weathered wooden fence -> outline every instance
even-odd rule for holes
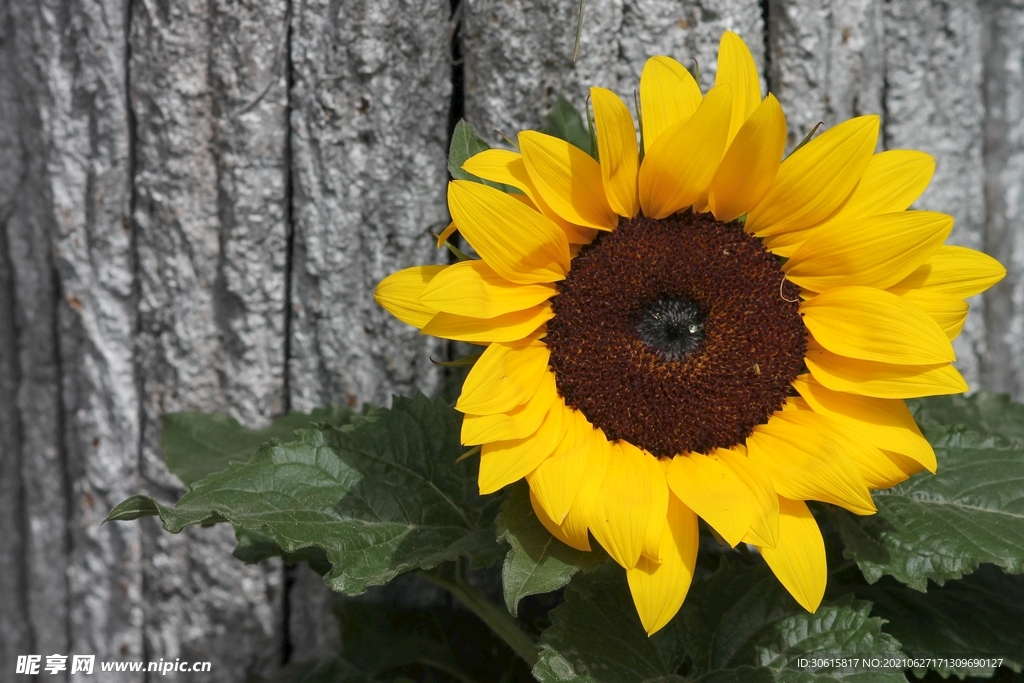
[[[0,572],[0,682],[13,681],[17,654],[95,654],[101,659],[180,659],[213,661],[212,681],[231,681],[336,647],[318,579],[307,572],[285,573],[277,562],[245,568],[230,557],[233,538],[226,527],[166,535],[153,522],[99,525],[112,505],[139,491],[174,500],[182,487],[164,468],[158,446],[161,412],[193,409],[226,411],[248,424],[329,402],[386,402],[391,393],[436,392],[441,377],[428,358],[443,349],[378,311],[370,296],[375,282],[396,268],[440,258],[425,230],[445,224],[446,144],[452,110],[488,133],[536,126],[561,93],[580,103],[589,84],[611,85],[631,101],[642,64],[653,53],[698,60],[706,87],[713,77],[717,42],[724,28],[744,35],[786,111],[794,143],[811,125],[876,111],[884,116],[880,146],[921,148],[938,158],[936,177],[921,204],[957,217],[953,240],[998,255],[1011,270],[1007,279],[977,301],[956,351],[971,386],[1023,394],[1024,148],[1024,3],[998,0],[589,0],[578,63],[571,62],[576,0],[422,0],[0,0]],[[146,675],[116,674],[116,681],[142,681]]]

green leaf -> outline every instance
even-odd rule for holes
[[[1011,442],[1024,443],[1024,404],[1013,402],[1009,395],[987,392],[979,392],[969,396],[965,395],[957,395],[933,397],[908,402],[919,423],[933,423],[939,425],[963,425],[969,430],[988,436],[996,436]]]
[[[456,125],[452,135],[449,152],[448,168],[449,172],[454,179],[468,180],[483,182],[480,178],[465,171],[462,167],[466,161],[477,153],[490,149],[490,145],[480,137],[474,126],[461,118]]]
[[[592,574],[579,574],[573,579],[565,593],[565,602],[549,614],[553,624],[542,634],[542,649],[539,661],[533,670],[534,677],[542,683],[573,681],[589,683],[635,683],[639,681],[669,681],[681,665],[685,654],[679,638],[677,619],[649,639],[643,629],[630,595],[623,570],[616,565],[606,564]]]
[[[413,399],[395,398],[392,410],[379,409],[353,419],[351,424],[340,428],[328,424],[297,432],[298,441],[287,444],[273,442],[262,447],[248,463],[235,464],[198,482],[173,508],[138,495],[116,507],[107,519],[130,519],[158,513],[165,529],[175,534],[187,526],[225,519],[239,529],[265,529],[287,554],[312,546],[323,548],[332,567],[324,579],[333,590],[354,594],[415,568],[429,568],[462,555],[471,557],[476,567],[494,563],[505,551],[495,538],[493,520],[500,498],[481,498],[477,493],[475,463],[471,458],[455,466],[453,462],[464,450],[459,441],[460,415],[440,400],[432,402],[420,395]]]
[[[780,681],[800,682],[813,680],[821,674],[843,677],[864,677],[865,681],[904,681],[902,671],[876,672],[861,670],[806,670],[799,667],[799,657],[810,655],[846,656],[900,654],[899,642],[882,631],[883,620],[870,617],[871,603],[854,600],[850,594],[831,604],[822,604],[813,615],[800,608],[760,560],[751,565],[726,555],[715,575],[706,581],[695,582],[677,620],[681,621],[687,649],[698,673],[710,674],[699,680],[713,680],[716,672],[750,666],[765,667]]]
[[[269,427],[262,429],[250,429],[242,426],[233,418],[228,415],[187,412],[165,414],[161,416],[163,424],[161,443],[168,467],[187,487],[210,474],[225,469],[230,462],[244,462],[250,459],[260,445],[274,439],[291,442],[295,430],[307,427],[312,423],[327,422],[340,426],[351,420],[352,412],[346,408],[333,404],[326,409],[318,409],[309,414],[294,412],[276,419]]]
[[[593,156],[594,154],[589,131],[581,115],[564,96],[559,96],[552,111],[546,117],[541,132],[545,133],[566,141]]]
[[[316,572],[322,576],[331,570],[331,564],[323,548],[313,546],[301,548],[294,552],[285,552],[276,542],[273,535],[265,529],[247,529],[235,528],[237,543],[233,555],[238,559],[248,564],[254,564],[272,557],[281,557],[287,565],[292,566],[301,563],[306,563]]]
[[[878,511],[876,516],[856,518],[843,511],[830,509],[831,520],[843,538],[846,556],[855,560],[867,580],[872,583],[887,574],[920,591],[925,591],[929,578],[939,583],[968,574],[985,562],[994,563],[1010,573],[1024,573],[1024,444],[1013,444],[965,431],[960,427],[944,427],[927,422],[922,425],[925,435],[934,446],[938,460],[938,474],[920,473],[894,488],[873,492]]]
[[[702,672],[754,663],[735,659],[736,655],[765,626],[799,613],[803,611],[761,561],[749,566],[728,555],[723,557],[718,571],[705,581],[694,582],[677,619],[683,623],[686,647],[698,671]]]
[[[490,145],[481,138],[473,125],[460,119],[453,132],[449,152],[448,169],[453,179],[467,180],[484,184],[510,194],[521,194],[520,190],[511,186],[482,179],[466,171],[462,167],[465,162],[477,153],[490,149]]]
[[[575,573],[582,569],[587,572],[592,572],[609,557],[596,546],[594,552],[583,552],[570,547],[553,537],[543,526],[533,512],[528,489],[524,481],[513,487],[502,507],[496,520],[499,540],[507,541],[511,547],[503,564],[502,579],[506,605],[511,615],[518,615],[518,602],[526,596],[550,592],[558,589],[567,584]]]
[[[873,613],[889,622],[882,628],[897,638],[908,656],[926,658],[946,658],[959,656],[1007,658],[1003,664],[1019,672],[1024,664],[1024,575],[1008,575],[991,565],[983,565],[976,572],[959,580],[951,580],[941,587],[932,585],[926,594],[909,588],[889,578],[884,578],[875,585],[850,587],[853,594],[874,602]],[[991,675],[995,668],[972,668],[940,664],[931,667],[943,675]]]

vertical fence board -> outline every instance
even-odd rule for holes
[[[984,245],[985,217],[983,143],[984,111],[982,93],[982,19],[976,2],[956,0],[911,0],[886,4],[884,14],[886,63],[885,148],[918,148],[936,157],[936,174],[917,206],[954,215],[957,223],[950,241],[981,250]],[[972,309],[961,336],[956,341],[957,365],[973,389],[980,389],[980,360],[986,353],[984,304],[980,295],[970,302]]]
[[[646,59],[657,54],[671,55],[691,67],[695,58],[701,67],[701,84],[707,88],[713,81],[718,43],[724,30],[735,30],[748,41],[759,65],[763,62],[763,25],[760,3],[754,0],[713,0],[681,3],[670,0],[623,0],[605,3],[588,3],[577,61],[572,62],[578,3],[549,0],[468,0],[465,11],[466,118],[479,127],[483,135],[497,141],[496,129],[512,138],[523,128],[537,128],[560,94],[582,111],[591,85],[615,89],[633,110],[633,94]]]
[[[450,89],[448,9],[444,3],[424,0],[337,2],[306,0],[296,7],[292,41],[293,87],[292,132],[295,232],[292,301],[292,335],[290,381],[293,407],[304,410],[331,402],[352,404],[389,402],[392,393],[434,392],[441,376],[429,363],[429,354],[439,355],[440,343],[419,336],[416,331],[390,317],[371,300],[376,282],[397,269],[445,258],[434,249],[428,228],[438,232],[445,227],[446,134]]]
[[[880,0],[831,0],[825,3],[808,0],[770,0],[768,35],[769,67],[768,80],[772,90],[780,100],[786,113],[790,148],[796,145],[819,121],[830,127],[849,118],[865,114],[883,114],[884,76],[884,37],[882,21],[882,5]]]
[[[130,234],[126,228],[128,137],[125,114],[123,30],[123,5],[113,2],[74,2],[12,3],[13,63],[20,91],[20,131],[27,164],[16,204],[7,223],[9,247],[14,270],[20,357],[19,407],[25,524],[24,557],[29,638],[33,647],[49,653],[92,652],[110,656],[120,648],[137,650],[138,529],[101,528],[99,524],[109,507],[130,493],[137,431],[137,402],[134,390],[131,335],[133,320]]]
[[[986,252],[998,256],[1008,269],[1007,278],[984,294],[987,353],[981,362],[981,384],[991,390],[1011,392],[1019,401],[1024,397],[1024,260],[1024,233],[1020,222],[1024,211],[1024,7],[1017,3],[991,3],[986,3],[985,60],[985,129],[986,209],[987,225],[984,242]]]
[[[16,279],[8,243],[8,230],[16,213],[26,171],[26,153],[21,143],[22,121],[19,92],[15,68],[16,61],[11,49],[14,40],[10,1],[2,0],[0,4],[0,87],[0,157],[8,161],[0,167],[0,538],[4,538],[5,552],[0,553],[0,683],[12,683],[15,677],[13,664],[19,654],[25,654],[32,647],[31,634],[26,627],[29,617],[26,598],[25,547],[24,531],[26,527],[21,470],[21,430],[17,399],[20,376],[15,287]]]
[[[287,163],[285,156],[287,100],[283,45],[287,29],[285,2],[193,2],[159,4],[140,0],[134,4],[131,31],[131,94],[137,128],[134,220],[137,226],[140,288],[139,376],[143,391],[142,473],[154,494],[171,501],[181,494],[180,485],[166,470],[158,444],[160,413],[182,410],[225,410],[246,424],[260,423],[284,408],[284,362]],[[145,526],[146,653],[149,658],[217,661],[207,680],[243,680],[247,672],[267,670],[280,660],[282,575],[278,562],[248,568],[230,557],[233,540],[230,528],[192,529],[173,537],[152,524]]]

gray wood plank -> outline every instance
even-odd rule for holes
[[[496,129],[513,138],[520,129],[537,128],[561,94],[581,110],[592,85],[612,88],[633,108],[633,92],[638,86],[640,73],[647,58],[660,54],[671,55],[690,66],[695,58],[700,65],[702,85],[706,88],[713,84],[718,44],[723,30],[735,30],[748,42],[759,66],[763,63],[764,41],[760,3],[753,0],[714,0],[706,2],[680,2],[673,0],[623,0],[605,3],[587,3],[578,58],[572,63],[578,3],[553,0],[467,0],[465,14],[466,118],[477,126],[483,135],[498,143]]]
[[[818,121],[829,127],[852,117],[867,114],[883,114],[885,51],[881,0],[831,0],[824,2],[805,0],[768,0],[768,84],[784,106],[789,133],[789,146],[794,147]]]
[[[957,221],[950,242],[978,249],[984,248],[986,217],[985,195],[983,70],[983,20],[977,2],[962,0],[908,0],[884,5],[886,76],[884,139],[885,148],[909,148],[922,150],[936,157],[936,175],[916,206],[952,214]],[[975,297],[963,333],[956,341],[957,365],[973,389],[981,389],[981,360],[988,352],[985,330],[987,313],[982,297]]]
[[[283,41],[287,35],[287,2],[194,1],[169,3],[135,2],[130,31],[130,87],[137,133],[134,183],[140,298],[139,373],[142,390],[142,477],[150,493],[171,501],[181,494],[180,484],[166,471],[159,448],[159,414],[179,410],[225,410],[246,424],[257,424],[284,410],[285,275],[287,252],[287,97]],[[210,675],[181,674],[191,680],[243,680],[248,672],[273,669],[281,659],[283,578],[279,562],[249,568],[230,557],[234,539],[229,528],[194,529],[174,537],[146,524],[143,540],[145,563],[145,649],[147,658],[215,661]]]
[[[378,281],[397,269],[447,258],[434,248],[428,229],[442,230],[448,222],[445,201],[447,123],[451,86],[447,4],[422,0],[331,2],[327,0],[309,0],[297,6],[293,22],[291,57],[293,66],[292,132],[295,232],[292,289],[292,329],[289,380],[293,408],[304,410],[333,401],[352,405],[389,402],[392,393],[408,394],[418,389],[430,394],[439,389],[440,373],[430,365],[429,356],[440,357],[441,344],[394,319],[374,303],[371,295]]]
[[[1019,3],[990,3],[983,5],[985,26],[983,41],[985,76],[984,102],[986,111],[984,129],[986,224],[984,243],[985,251],[999,258],[1009,271],[1006,279],[984,294],[986,353],[981,360],[981,384],[988,389],[1010,392],[1018,400],[1024,398],[1024,283],[1024,237],[1020,223],[1024,210],[1024,55],[1024,7]]]
[[[128,142],[124,101],[123,5],[92,1],[69,5],[59,2],[11,3],[11,50],[19,93],[19,131],[28,164],[6,230],[14,273],[20,380],[18,392],[23,497],[26,637],[38,651],[114,653],[119,648],[138,650],[139,633],[131,628],[132,600],[123,595],[139,584],[137,530],[98,527],[109,506],[128,493],[135,461],[137,407],[133,379],[130,239],[123,216],[128,192],[127,159]]]
[[[26,590],[24,533],[26,522],[21,475],[21,436],[20,413],[17,403],[20,375],[17,323],[16,281],[8,243],[8,230],[19,207],[19,199],[25,173],[25,155],[20,136],[21,113],[19,88],[15,78],[15,58],[10,49],[13,42],[13,22],[8,0],[0,1],[0,26],[5,27],[0,48],[0,157],[8,161],[0,167],[0,538],[4,539],[5,551],[0,554],[0,683],[14,682],[17,656],[28,653],[32,646],[31,632],[26,627],[28,620]]]

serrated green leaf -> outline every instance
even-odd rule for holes
[[[162,414],[163,430],[161,436],[161,444],[168,467],[187,487],[210,474],[225,469],[230,462],[244,462],[250,459],[260,445],[274,439],[291,442],[295,430],[305,428],[316,422],[329,422],[338,426],[344,425],[351,419],[352,411],[336,404],[324,409],[318,409],[309,414],[296,412],[275,419],[269,427],[261,429],[246,428],[228,415],[190,412]]]
[[[650,638],[644,632],[628,589],[624,572],[616,565],[606,564],[592,574],[579,574],[573,579],[565,593],[565,603],[551,612],[552,626],[543,633],[541,655],[532,675],[542,683],[577,681],[583,683],[633,683],[650,679],[667,680],[677,672],[685,656],[677,631],[677,619]]]
[[[175,533],[191,525],[222,517],[239,529],[266,529],[285,552],[294,553],[314,545],[323,549],[332,565],[324,580],[336,591],[356,594],[414,568],[429,568],[462,555],[472,558],[476,566],[493,562],[505,553],[495,539],[493,524],[497,499],[477,496],[475,461],[452,464],[463,449],[459,441],[460,415],[444,403],[419,396],[413,399],[395,398],[392,410],[379,409],[353,419],[351,424],[340,428],[329,425],[297,432],[298,442],[265,444],[248,463],[235,464],[198,482],[173,508],[135,497],[116,507],[108,519],[130,519],[157,511],[166,530]]]
[[[148,496],[140,495],[136,495],[127,499],[114,508],[109,514],[104,522],[117,521],[132,521],[144,517],[160,515],[160,505],[155,500]]]
[[[555,539],[543,526],[534,514],[525,482],[521,482],[512,488],[497,517],[498,538],[509,543],[510,547],[503,566],[502,577],[505,602],[510,613],[517,616],[518,602],[526,596],[550,592],[558,589],[567,584],[575,573],[581,570],[592,572],[609,557],[596,546],[594,552],[583,552],[570,547]]]
[[[766,670],[779,681],[799,683],[823,676],[868,676],[867,681],[903,680],[902,671],[893,672],[805,670],[799,666],[798,658],[810,655],[842,656],[900,654],[899,642],[882,631],[882,620],[870,616],[871,603],[845,596],[835,603],[821,605],[813,615],[800,608],[760,560],[751,565],[726,555],[715,574],[707,581],[695,582],[677,620],[681,622],[687,650],[702,681],[716,680],[716,672],[736,670],[742,667],[764,667],[757,675],[764,678]]]
[[[1024,575],[1006,575],[993,565],[983,565],[976,572],[959,580],[951,580],[941,587],[932,585],[926,594],[909,588],[887,577],[872,586],[856,586],[848,588],[855,594],[874,603],[873,613],[889,622],[882,628],[897,638],[908,656],[924,658],[985,657],[1005,658],[1004,665],[1020,672],[1024,663]],[[991,675],[995,668],[979,669],[940,664],[932,667],[942,675]]]
[[[953,426],[961,425],[984,436],[994,436],[1013,442],[1024,443],[1024,404],[1014,402],[1008,394],[985,392],[978,392],[971,395],[956,395],[932,397],[908,401],[918,423]]]
[[[322,576],[331,570],[331,564],[323,548],[312,546],[303,548],[291,553],[283,551],[276,542],[273,535],[265,529],[246,529],[236,528],[236,547],[232,554],[238,559],[248,564],[254,564],[272,557],[281,557],[285,564],[291,566],[301,563],[307,563],[312,570]]]
[[[591,137],[587,127],[579,111],[563,96],[559,96],[552,111],[546,116],[541,132],[566,141],[592,156],[594,152],[591,143]]]
[[[753,662],[737,660],[735,655],[766,626],[799,613],[801,608],[762,563],[747,564],[727,555],[722,560],[718,571],[707,580],[694,583],[676,620],[682,622],[685,645],[698,672],[706,672],[716,669],[732,668]]]
[[[935,449],[938,460],[938,474],[920,473],[894,488],[873,492],[878,511],[876,516],[855,518],[840,510],[830,510],[831,519],[843,538],[846,556],[855,560],[867,580],[872,583],[887,574],[920,591],[926,590],[929,578],[941,585],[945,580],[959,578],[973,571],[983,562],[993,563],[1012,573],[1024,572],[1024,446],[964,431],[958,427],[945,427],[926,422],[921,427]]]
[[[490,149],[490,145],[480,137],[474,126],[464,120],[459,120],[453,132],[449,151],[448,170],[454,180],[467,180],[484,184],[510,194],[522,194],[519,190],[511,186],[482,179],[466,171],[462,167],[466,161],[477,153]]]

